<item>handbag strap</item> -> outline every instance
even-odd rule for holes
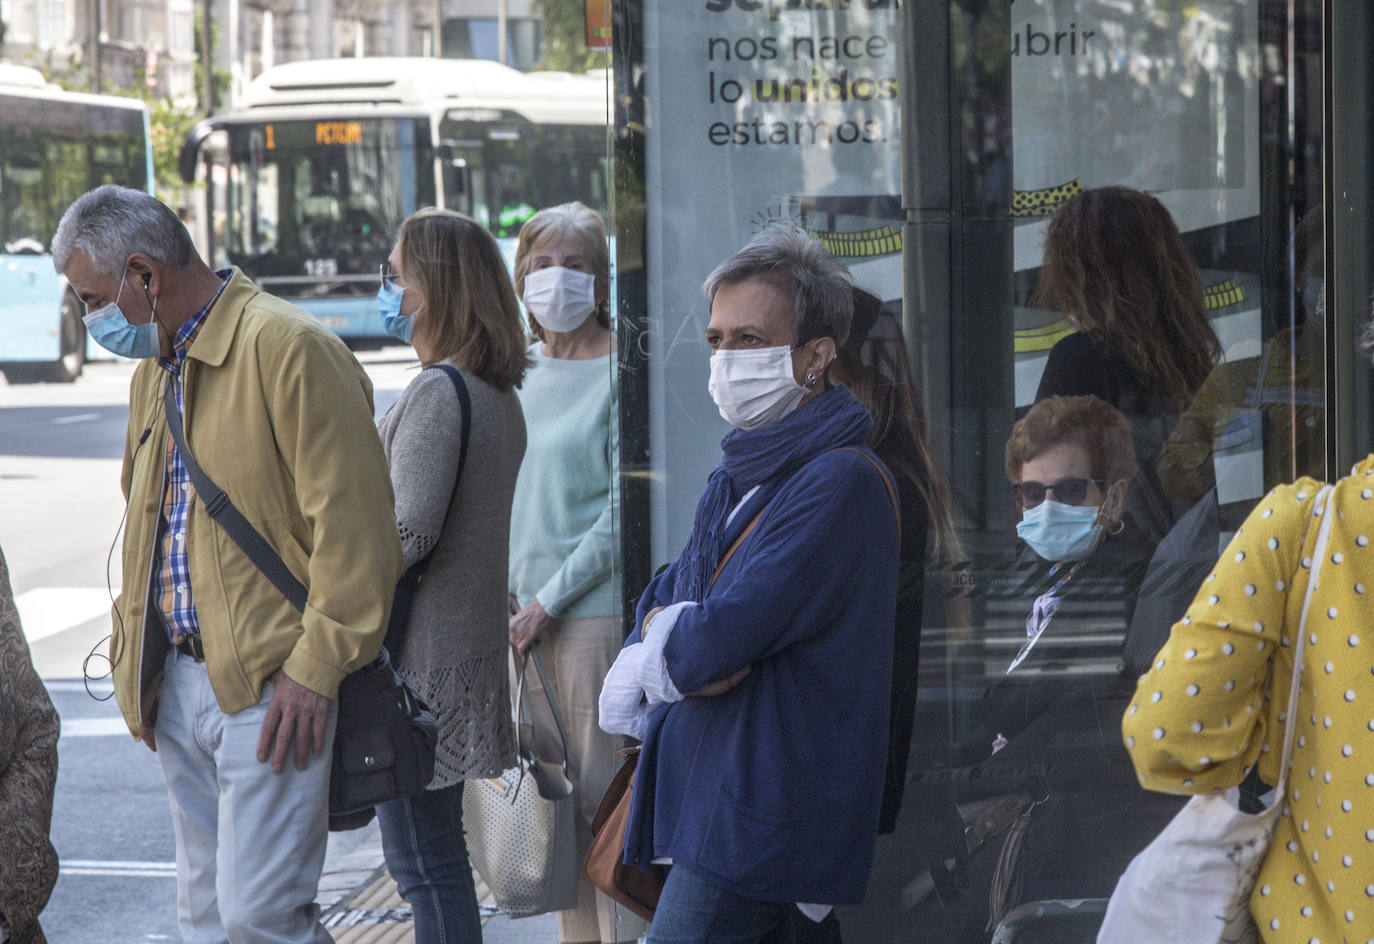
[[[857,453],[868,461],[879,474],[886,488],[896,519],[899,541],[901,534],[900,504],[897,491],[893,481],[889,474],[877,460],[870,450],[852,446],[841,447],[837,451],[849,451]]]
[[[840,448],[834,451],[852,451],[864,457],[877,471],[884,482],[897,522],[899,541],[901,532],[900,507],[897,492],[890,476],[867,450],[850,446]],[[767,502],[737,537],[721,558],[708,583],[707,595],[731,558],[754,529],[767,507]]]
[[[541,659],[535,647],[531,647],[521,658],[518,676],[515,703],[515,722],[517,742],[517,753],[525,758],[527,746],[529,755],[533,758],[533,743],[528,746],[524,744],[521,720],[527,691],[526,674],[529,663],[533,663],[546,699],[560,739],[561,753],[560,764],[566,778],[569,752],[567,730],[556,699],[553,693]],[[513,646],[511,650],[518,655],[518,651]]]
[[[1331,504],[1333,486],[1327,484],[1318,494],[1314,503],[1314,516],[1321,515],[1321,521],[1315,546],[1299,624],[1298,640],[1295,649],[1292,677],[1287,708],[1283,747],[1280,763],[1280,773],[1276,791],[1275,805],[1280,804],[1285,793],[1297,725],[1297,712],[1304,655],[1307,638],[1307,620],[1312,600],[1326,552],[1331,525],[1335,516]],[[1298,568],[1301,569],[1301,551]]]
[[[280,556],[234,505],[225,491],[221,490],[196,461],[186,442],[183,424],[173,388],[174,378],[169,378],[164,388],[164,412],[183,463],[208,516],[218,523],[283,596],[300,612],[304,612],[308,594],[307,588],[293,576]],[[460,451],[454,488],[455,492],[461,479],[466,458],[471,424],[471,400],[465,381],[460,372],[449,364],[433,365],[440,368],[449,376],[459,400],[462,417]],[[424,573],[434,552],[432,550],[410,567],[408,573],[418,576]]]

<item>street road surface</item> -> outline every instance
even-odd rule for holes
[[[35,664],[47,685],[63,721],[53,835],[62,865],[58,885],[42,919],[49,940],[62,944],[115,944],[176,941],[174,846],[166,790],[155,755],[132,740],[112,700],[98,701],[88,695],[82,663],[96,676],[104,675],[112,587],[119,584],[118,534],[123,508],[118,479],[127,418],[127,393],[133,362],[91,363],[76,384],[0,385],[0,537]],[[373,381],[379,416],[397,397],[414,374],[415,361],[408,347],[360,354]],[[108,679],[96,679],[88,687],[101,698],[110,695]]]

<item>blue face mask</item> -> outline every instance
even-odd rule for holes
[[[1074,506],[1047,499],[1040,504],[1024,512],[1022,520],[1017,526],[1017,533],[1035,553],[1045,560],[1054,562],[1078,560],[1087,555],[1100,540],[1104,529],[1099,520],[1100,506]]]
[[[377,296],[379,317],[386,333],[408,344],[412,343],[413,321],[412,316],[401,314],[400,310],[404,293],[389,282],[383,282]]]
[[[92,338],[102,347],[114,354],[131,358],[150,358],[159,356],[161,352],[156,320],[152,317],[147,323],[136,325],[130,324],[118,304],[127,274],[126,266],[115,301],[85,315],[83,320]],[[155,316],[156,298],[152,306]]]

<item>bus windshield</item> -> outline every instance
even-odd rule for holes
[[[7,254],[45,254],[61,215],[74,200],[90,188],[111,182],[143,190],[147,185],[147,144],[142,110],[62,100],[54,97],[15,96],[0,96],[0,112],[3,116],[4,134],[0,136],[0,252]]]
[[[434,160],[427,120],[420,118],[329,119],[230,125],[228,129],[227,244],[231,257],[264,285],[308,279],[317,291],[362,295],[374,292],[376,268],[389,252],[400,224],[415,209],[435,204]]]

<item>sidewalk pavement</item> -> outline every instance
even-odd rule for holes
[[[363,829],[341,833],[331,833],[317,899],[322,911],[322,921],[339,944],[414,944],[414,931],[409,906],[403,902],[385,868],[379,831],[375,820]],[[478,901],[482,911],[484,944],[557,944],[557,923],[552,914],[513,920],[500,913],[484,883],[477,878]]]

